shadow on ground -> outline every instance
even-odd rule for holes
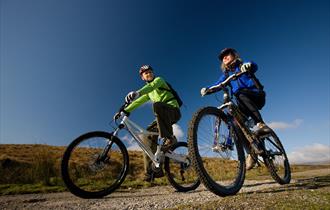
[[[302,190],[313,189],[318,189],[326,187],[330,187],[330,175],[325,175],[327,176],[321,176],[310,178],[306,178],[298,179],[295,183],[284,185],[278,188],[275,188],[263,190],[259,190],[252,192],[245,192],[241,194],[263,193],[274,193],[286,191]],[[257,183],[259,184],[248,186],[253,186],[265,184],[266,184],[267,183]],[[274,183],[275,182],[266,182],[268,183],[267,184]]]

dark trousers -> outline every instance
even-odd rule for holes
[[[157,124],[159,132],[161,138],[172,137],[173,133],[172,125],[178,121],[181,117],[180,109],[179,108],[175,108],[164,103],[160,102],[157,102],[153,104],[153,111],[156,117]]]
[[[238,105],[240,109],[246,116],[251,117],[254,121],[256,123],[263,122],[262,116],[261,115],[259,111],[265,104],[265,92],[263,91],[255,92],[250,90],[244,89],[238,91],[235,95],[238,101]]]
[[[172,136],[173,134],[173,130],[172,125],[176,123],[181,117],[180,109],[172,107],[164,103],[160,102],[157,102],[153,104],[153,111],[156,117],[155,121],[154,121],[148,126],[146,130],[154,132],[159,132],[159,136],[162,138],[168,138]],[[148,136],[148,137],[144,139],[144,143],[151,148],[152,152],[155,153],[157,148],[157,136]],[[151,164],[151,161],[149,157],[144,153],[144,165],[145,173],[148,173],[150,169],[149,168]]]

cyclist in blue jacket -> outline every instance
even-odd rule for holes
[[[213,93],[221,89],[214,87],[225,80],[230,75],[240,72],[246,72],[249,74],[244,74],[235,80],[231,81],[231,92],[236,96],[239,108],[245,115],[251,117],[257,125],[257,130],[255,131],[259,134],[269,132],[270,128],[265,124],[259,111],[265,104],[265,92],[263,91],[263,87],[255,76],[254,74],[258,69],[257,65],[253,62],[243,62],[236,50],[232,48],[226,48],[221,51],[218,57],[221,63],[221,67],[223,71],[223,74],[216,83],[207,87],[201,89],[201,95],[203,96],[207,94]],[[246,162],[246,166],[247,170],[253,168],[256,162],[256,157],[252,153],[247,156]],[[258,145],[250,144],[256,150],[258,150]]]

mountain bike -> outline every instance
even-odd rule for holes
[[[156,171],[160,170],[164,167],[168,181],[178,192],[185,192],[196,189],[200,184],[199,179],[192,166],[191,160],[188,155],[188,147],[186,142],[178,142],[165,152],[162,151],[160,142],[158,143],[156,152],[154,155],[151,149],[143,142],[142,138],[154,135],[158,136],[158,132],[152,132],[145,130],[129,119],[129,118],[123,111],[128,104],[124,104],[114,119],[116,127],[112,133],[100,131],[89,132],[78,137],[69,144],[64,153],[61,164],[61,171],[63,180],[70,192],[77,196],[84,198],[99,198],[108,195],[117,189],[124,181],[128,172],[129,164],[129,158],[127,149],[124,143],[118,136],[120,130],[125,129],[128,131],[141,149],[147,154],[152,161],[152,170]]]
[[[289,162],[284,148],[280,140],[274,131],[270,129],[270,132],[258,136],[253,129],[254,123],[240,111],[233,95],[229,92],[228,87],[231,81],[236,79],[244,73],[240,72],[230,76],[223,82],[216,87],[224,92],[224,103],[218,107],[204,107],[198,110],[194,115],[189,125],[188,136],[188,146],[196,171],[199,176],[202,183],[212,192],[220,196],[224,196],[236,194],[242,187],[245,177],[246,170],[245,165],[245,156],[244,149],[248,150],[252,142],[257,143],[259,148],[258,154],[255,150],[250,149],[250,153],[256,158],[259,165],[262,163],[267,167],[273,179],[280,184],[286,184],[290,182],[291,175]]]

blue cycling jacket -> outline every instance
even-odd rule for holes
[[[244,74],[235,80],[230,81],[232,89],[231,90],[234,95],[238,90],[243,89],[248,89],[257,92],[259,91],[256,87],[254,82],[248,74]],[[236,67],[235,67],[234,71],[227,71],[227,74],[225,74],[221,75],[217,82],[214,84],[207,87],[208,88],[212,87],[213,86],[218,85],[223,82],[226,78],[233,74],[240,72],[240,67],[238,66]],[[258,67],[254,62],[249,62],[252,64],[251,68],[251,72],[254,73],[257,71]]]

